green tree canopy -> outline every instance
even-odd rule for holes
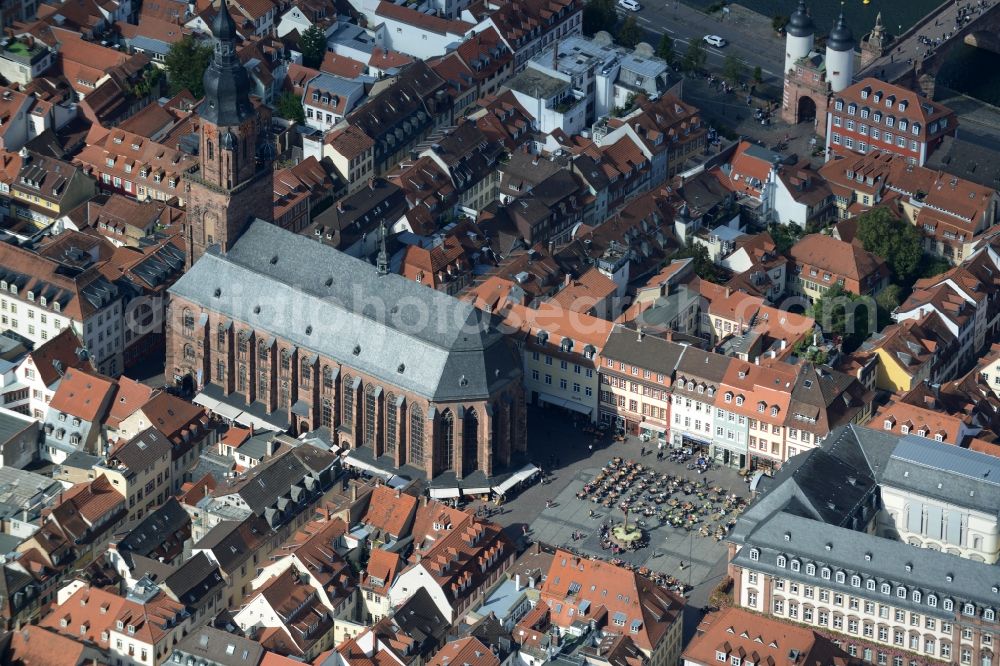
[[[327,41],[325,31],[317,24],[313,24],[300,35],[299,48],[303,57],[303,63],[306,67],[317,68],[322,64],[327,47]]]
[[[618,19],[618,17],[613,0],[588,0],[583,11],[583,20],[582,29],[585,35],[592,36],[596,33],[603,30],[613,32]]]
[[[732,55],[727,55],[723,64],[723,77],[733,85],[738,85],[746,75],[746,65],[739,59]]]
[[[768,231],[775,243],[777,252],[784,255],[802,236],[802,229],[796,225],[791,223],[786,224],[776,223],[771,223],[768,227]]]
[[[865,249],[884,260],[893,272],[897,283],[909,285],[917,275],[922,257],[922,240],[919,233],[913,225],[895,217],[887,207],[878,207],[863,213],[858,220],[857,236]]]
[[[682,64],[683,68],[689,72],[694,72],[703,68],[707,58],[707,53],[704,46],[700,40],[692,39],[686,49]]]
[[[779,33],[779,34],[783,32],[788,22],[788,17],[781,15],[777,15],[772,18],[772,26],[775,31]]]
[[[672,259],[676,260],[688,258],[693,259],[692,266],[696,275],[702,279],[712,282],[718,282],[725,279],[725,275],[712,260],[707,249],[704,245],[697,243],[692,243],[677,251]]]
[[[763,74],[761,66],[758,65],[754,68],[753,73],[753,82],[759,83],[763,81]]]
[[[619,44],[626,48],[633,48],[642,40],[643,32],[639,26],[636,19],[633,15],[629,15],[624,21],[617,32],[616,39]]]
[[[675,58],[674,47],[673,40],[664,32],[658,45],[656,55],[667,62],[668,64],[672,64]]]
[[[204,94],[203,77],[211,59],[213,51],[212,46],[203,46],[196,42],[192,36],[186,35],[180,40],[171,45],[164,61],[170,86],[172,96],[187,88],[195,98],[201,98]]]
[[[855,295],[846,291],[839,285],[834,285],[819,299],[814,302],[809,313],[828,336],[841,337],[844,351],[849,353],[858,348],[861,344],[877,327],[877,305],[871,297]]]
[[[300,96],[295,95],[291,92],[285,91],[276,102],[276,111],[279,116],[288,120],[303,124],[305,123],[305,117]]]

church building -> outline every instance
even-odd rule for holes
[[[171,287],[167,318],[167,375],[196,393],[195,401],[230,421],[299,434],[325,427],[336,444],[351,449],[351,457],[375,468],[440,483],[487,489],[523,457],[526,447],[525,405],[519,356],[490,316],[467,303],[389,272],[383,232],[377,267],[309,238],[280,228],[266,219],[272,208],[271,153],[263,136],[269,119],[251,103],[247,75],[235,55],[235,26],[224,7],[214,21],[215,54],[205,74],[206,100],[199,106],[201,171],[189,181],[188,271]]]

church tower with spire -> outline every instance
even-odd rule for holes
[[[265,106],[255,107],[250,98],[251,81],[236,52],[237,33],[235,24],[229,13],[226,0],[221,0],[212,28],[215,44],[212,60],[204,74],[205,97],[197,110],[199,126],[199,171],[187,178],[187,250],[186,265],[188,269],[211,245],[217,245],[224,252],[229,250],[254,218],[271,221],[273,217],[273,148],[268,137],[269,113]]]

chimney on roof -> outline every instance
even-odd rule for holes
[[[375,187],[375,179],[373,178],[369,178],[368,182],[368,186],[370,190],[374,191]]]
[[[564,277],[564,286],[567,287],[571,284],[571,275],[567,272]]]
[[[351,495],[352,501],[356,501],[358,498],[358,489],[356,481],[353,485],[352,483],[351,491]]]
[[[731,287],[726,286],[725,292],[726,298],[728,298],[732,295],[732,291]]]
[[[674,333],[673,329],[668,329],[666,333],[666,337],[667,341],[671,341],[672,342],[674,337]]]
[[[637,326],[637,341],[640,342],[643,340],[644,334],[643,330],[641,326]]]
[[[343,201],[342,200],[338,200],[336,206],[337,212],[340,213],[344,213]]]

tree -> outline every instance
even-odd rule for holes
[[[892,322],[891,314],[902,302],[903,288],[896,284],[890,284],[880,291],[875,298],[876,305],[878,306],[878,326],[880,329]]]
[[[592,36],[596,33],[603,30],[612,31],[617,22],[618,17],[614,4],[614,0],[588,0],[583,11],[583,22],[582,29],[585,35]]]
[[[276,104],[276,111],[279,116],[288,120],[302,124],[305,124],[305,117],[302,105],[301,97],[286,91],[281,95]]]
[[[664,60],[669,64],[673,64],[675,57],[673,40],[665,32],[662,36],[657,49],[657,56]]]
[[[778,34],[782,34],[788,22],[788,17],[781,15],[777,15],[772,18],[772,27]]]
[[[689,72],[695,72],[702,69],[707,59],[707,54],[701,40],[692,39],[689,44],[684,56],[683,63],[683,68]]]
[[[171,94],[174,95],[185,89],[189,90],[196,99],[204,96],[203,75],[211,60],[213,51],[212,46],[203,46],[196,42],[192,36],[188,35],[171,45],[164,62],[169,81]]]
[[[621,25],[617,33],[617,40],[620,45],[626,48],[634,48],[642,39],[643,33],[637,22],[636,18],[630,14]]]
[[[303,57],[303,63],[306,67],[317,68],[322,64],[327,47],[327,41],[325,31],[317,24],[313,24],[301,34],[299,42],[299,49]]]
[[[802,229],[796,225],[791,223],[786,224],[772,223],[768,226],[768,230],[776,246],[777,253],[786,254],[792,246],[802,237]]]
[[[951,265],[946,259],[927,254],[925,254],[920,263],[918,278],[927,278],[934,277],[950,269]]]
[[[853,352],[877,327],[877,305],[871,297],[866,296],[862,297],[845,291],[840,285],[834,285],[819,299],[814,302],[809,313],[826,334],[841,338],[843,348],[845,352]]]
[[[757,65],[754,69],[753,74],[753,82],[760,84],[763,80],[763,75],[761,66]]]
[[[922,243],[920,235],[914,226],[898,218],[887,207],[878,207],[863,213],[859,218],[857,232],[857,236],[866,250],[884,260],[893,272],[897,283],[909,285],[916,276],[919,268],[922,256]]]
[[[692,266],[695,274],[702,279],[712,282],[718,282],[725,278],[723,273],[710,258],[707,248],[703,245],[698,243],[692,243],[677,252],[673,258],[675,260],[689,258],[693,259]]]
[[[723,77],[734,85],[738,85],[742,80],[746,73],[746,65],[739,59],[732,55],[727,55],[723,64]]]

